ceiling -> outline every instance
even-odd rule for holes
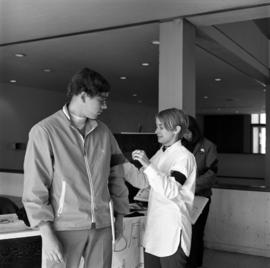
[[[0,56],[1,60],[0,71],[0,83],[8,83],[12,79],[16,80],[16,86],[30,87],[47,90],[65,92],[68,81],[73,73],[84,66],[90,67],[102,73],[109,81],[112,86],[111,98],[115,101],[121,101],[143,105],[158,106],[158,62],[159,46],[150,42],[159,39],[159,22],[178,17],[194,18],[205,15],[256,7],[269,8],[270,4],[269,0],[265,1],[253,0],[144,0],[49,0],[45,1],[29,0],[0,0]],[[264,110],[264,102],[265,89],[260,81],[240,70],[219,56],[220,48],[214,50],[218,53],[213,53],[213,42],[200,42],[203,38],[198,31],[196,51],[196,104],[198,113],[241,113],[260,112]],[[267,16],[254,17],[257,26],[264,35],[269,39],[269,12]],[[26,57],[16,57],[15,53],[24,53]],[[221,77],[223,81],[215,82],[215,77]],[[147,61],[149,66],[145,67],[140,64]],[[120,76],[126,76],[127,80],[121,80]],[[49,68],[52,72],[43,72]]]
[[[269,40],[270,38],[270,18],[265,18],[263,19],[259,19],[255,20],[255,22],[260,29],[263,33],[263,35],[264,33]]]

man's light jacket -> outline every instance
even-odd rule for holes
[[[115,138],[106,125],[99,121],[93,120],[86,122],[86,133],[84,138],[71,122],[66,106],[64,108],[35,125],[30,131],[24,164],[24,182],[23,201],[31,226],[34,227],[39,225],[43,222],[53,222],[55,230],[78,230],[90,228],[92,223],[95,223],[97,228],[107,227],[111,224],[110,220],[109,201],[113,200],[115,213],[124,214],[128,214],[128,192],[122,177],[118,176],[112,165],[117,164],[121,152]]]

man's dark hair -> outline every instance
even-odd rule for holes
[[[74,74],[74,76],[72,77],[67,89],[67,102],[69,103],[72,97],[81,93],[81,92],[85,92],[91,97],[93,97],[110,91],[110,86],[106,79],[98,73],[88,68],[83,68],[83,69]]]

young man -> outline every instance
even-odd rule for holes
[[[112,247],[112,242],[109,201],[112,199],[114,206],[116,235],[122,232],[123,217],[128,211],[128,192],[123,179],[117,171],[115,166],[121,161],[122,154],[114,137],[105,124],[97,120],[98,117],[107,106],[106,101],[108,97],[110,87],[108,83],[101,75],[90,69],[84,68],[73,76],[68,87],[67,96],[67,104],[59,111],[38,123],[31,129],[24,162],[24,182],[23,201],[31,226],[40,228],[43,246],[43,255],[47,260],[47,267],[62,267],[63,263],[68,267],[78,267],[82,256],[84,257],[85,267],[111,267]]]

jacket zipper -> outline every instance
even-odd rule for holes
[[[94,190],[91,173],[89,166],[86,152],[85,147],[85,139],[82,135],[76,128],[72,126],[78,133],[82,141],[83,149],[83,156],[85,163],[87,173],[89,184],[90,191],[91,205],[91,219],[92,223],[95,223],[96,221],[94,207]],[[85,138],[87,136],[86,134]]]
[[[90,170],[88,163],[87,154],[86,156],[85,147],[84,149],[84,157],[87,173],[89,181],[91,196],[90,195],[91,199],[91,211],[92,223],[95,223],[96,219],[95,221],[94,203],[94,196],[93,183],[91,178],[92,178]]]
[[[94,223],[96,222],[94,208],[94,189],[92,179],[91,172],[89,166],[86,152],[85,147],[85,138],[83,138],[81,134],[79,134],[82,139],[83,145],[83,155],[85,163],[87,174],[89,182],[90,191],[91,205],[91,219],[92,223]]]

